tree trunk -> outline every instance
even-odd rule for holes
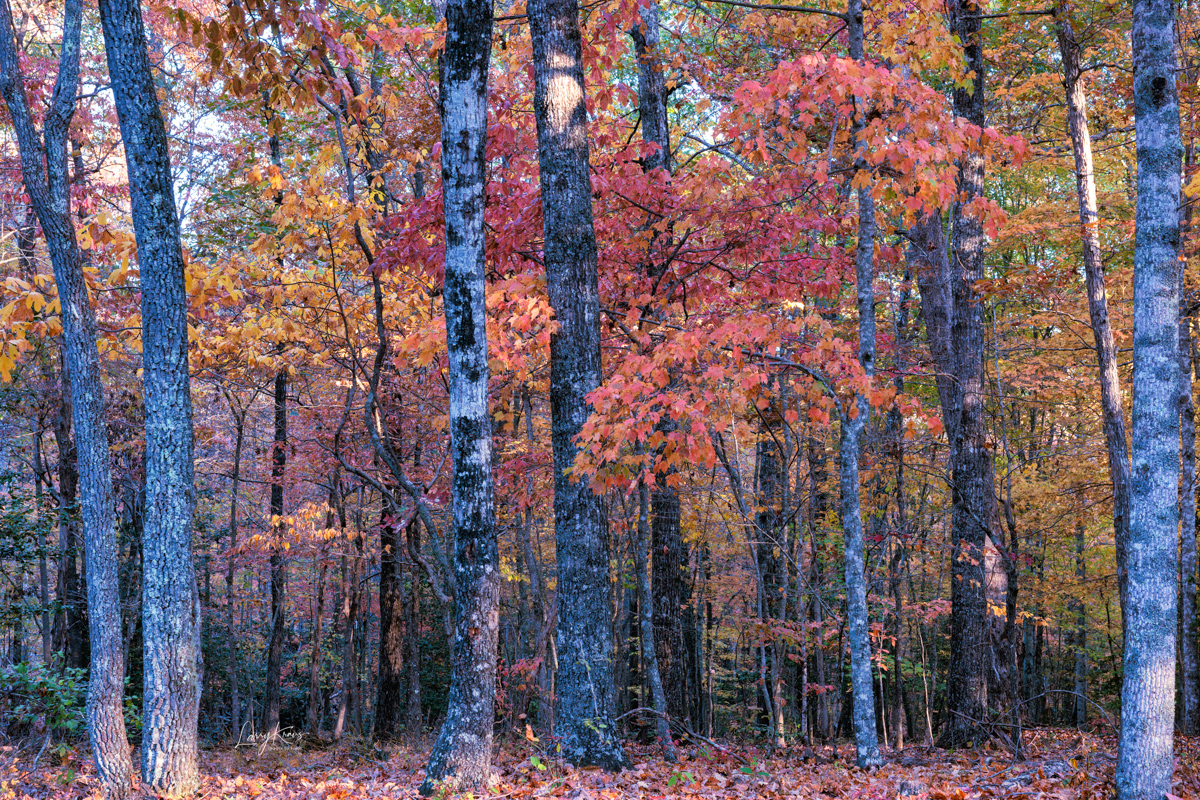
[[[313,624],[312,651],[309,668],[309,682],[305,726],[306,733],[314,738],[319,734],[322,703],[320,674],[323,653],[322,644],[323,621],[325,601],[325,580],[329,558],[328,546],[323,543],[315,559],[317,563],[314,566],[317,572],[316,599]],[[326,531],[332,529],[335,521],[336,494],[338,482],[335,476],[330,485],[325,526]]]
[[[569,476],[577,451],[575,439],[591,411],[587,396],[601,381],[599,306],[596,245],[592,213],[582,49],[577,0],[535,0],[528,8],[534,50],[534,109],[537,126],[548,296],[559,327],[551,336],[550,388],[555,489],[554,500],[558,572],[557,646],[560,659],[557,677],[556,731],[565,761],[577,766],[593,765],[616,771],[629,765],[614,723],[613,644],[608,611],[611,607],[606,521],[600,499],[587,483]]]
[[[1172,790],[1174,704],[1179,466],[1178,283],[1180,176],[1182,153],[1176,74],[1175,3],[1164,0],[1136,0],[1133,9],[1134,100],[1138,157],[1134,292],[1133,481],[1132,485],[1120,739],[1116,779],[1118,800],[1157,800]]]
[[[1193,373],[1191,324],[1197,308],[1194,295],[1186,285],[1186,254],[1180,260],[1179,360],[1181,407],[1181,421],[1180,596],[1179,624],[1182,686],[1181,691],[1182,706],[1179,727],[1182,734],[1194,735],[1200,731],[1200,657],[1197,640],[1196,516],[1195,407],[1192,390]],[[1193,205],[1189,202],[1184,209],[1181,221],[1181,239],[1190,230]],[[1189,163],[1194,153],[1189,145],[1187,152]],[[1186,252],[1181,243],[1181,252]]]
[[[374,737],[382,741],[392,740],[399,735],[403,723],[402,714],[404,699],[404,654],[405,640],[403,622],[404,607],[400,564],[398,527],[401,523],[396,509],[392,506],[388,497],[383,497],[380,524],[380,568],[379,591],[380,627],[378,685],[375,708]]]
[[[421,582],[417,561],[410,556],[411,586],[405,599],[404,612],[404,626],[407,633],[404,642],[405,684],[406,695],[405,706],[405,729],[410,737],[419,738],[424,734],[420,649],[420,616]],[[420,550],[420,525],[415,521],[406,530],[407,550],[411,554]]]
[[[871,407],[863,392],[855,392],[852,408],[845,402],[838,403],[841,412],[840,471],[841,517],[844,540],[844,563],[847,594],[847,630],[851,659],[851,681],[854,698],[853,722],[856,746],[856,763],[861,769],[882,764],[877,739],[865,570],[865,551],[860,498],[859,462],[861,442]],[[858,328],[858,358],[860,366],[869,381],[874,375],[875,350],[874,269],[873,261],[876,229],[874,202],[870,183],[856,180],[859,218],[855,257]],[[848,11],[850,57],[863,61],[863,10],[861,0],[850,0]],[[868,169],[862,154],[864,146],[859,140],[866,117],[866,110],[858,107],[852,126],[856,156],[856,172]]]
[[[649,521],[650,492],[644,482],[639,482],[639,510],[635,546],[635,566],[638,595],[637,606],[640,617],[638,625],[643,662],[640,666],[644,669],[649,685],[657,733],[664,749],[664,759],[670,763],[675,763],[678,759],[669,725],[669,713],[653,635],[655,631],[651,611],[654,606],[650,579],[647,574],[648,564],[647,550]]]
[[[100,7],[110,78],[126,154],[133,219],[141,273],[147,468],[143,603],[144,675],[143,781],[154,791],[169,796],[190,794],[198,787],[197,728],[201,681],[200,613],[191,545],[194,504],[192,411],[187,356],[187,301],[182,253],[165,126],[159,105],[140,9],[136,0],[101,0]]]
[[[1126,590],[1130,489],[1129,457],[1114,337],[1108,314],[1104,271],[1099,238],[1099,222],[1095,178],[1084,86],[1081,79],[1080,48],[1072,26],[1070,2],[1063,0],[1056,10],[1057,34],[1062,62],[1067,102],[1067,120],[1073,148],[1083,258],[1090,318],[1093,330],[1099,370],[1103,421],[1108,461],[1114,496],[1113,520],[1119,590],[1123,609]]]
[[[431,753],[421,792],[427,795],[438,789],[457,791],[490,783],[498,635],[500,576],[492,474],[492,420],[489,412],[484,215],[486,203],[487,83],[492,31],[492,6],[490,0],[449,0],[446,13],[447,29],[441,74],[442,163],[445,228],[445,281],[444,300],[449,366],[449,384],[456,613],[447,715]]]
[[[279,737],[280,725],[282,655],[286,623],[286,561],[284,555],[286,528],[283,520],[284,506],[284,484],[286,471],[288,439],[287,430],[287,368],[281,366],[274,382],[274,433],[271,464],[270,515],[274,536],[270,559],[271,628],[268,646],[264,701],[263,732],[268,739]]]
[[[230,738],[239,742],[241,733],[240,726],[241,716],[240,677],[238,669],[239,641],[235,626],[235,571],[236,565],[235,550],[240,523],[239,510],[239,499],[241,476],[241,462],[244,446],[245,422],[248,409],[241,406],[231,391],[225,392],[233,419],[235,440],[231,475],[229,529],[229,543],[226,567],[226,621],[229,651],[229,662],[228,679],[230,686]]]
[[[980,218],[966,210],[973,200],[984,196],[984,156],[979,150],[969,150],[959,161],[959,190],[965,197],[955,206],[953,259],[950,292],[953,296],[953,312],[950,319],[955,402],[950,413],[956,424],[945,424],[951,447],[953,497],[951,609],[951,655],[947,691],[948,725],[939,740],[939,746],[960,746],[986,738],[987,688],[984,672],[986,660],[984,548],[994,514],[994,486],[991,455],[985,424],[983,303],[973,285],[984,276],[985,236]],[[983,127],[985,104],[980,5],[974,0],[953,0],[949,5],[950,27],[962,42],[968,68],[974,72],[969,85],[955,88],[953,95],[955,112],[972,124]]]
[[[78,87],[82,7],[80,0],[68,0],[65,6],[59,71],[51,104],[45,116],[44,149],[38,143],[21,77],[13,19],[8,0],[0,0],[0,92],[7,106],[17,136],[24,182],[45,234],[61,302],[64,337],[79,458],[85,471],[81,487],[84,543],[89,571],[88,591],[91,677],[88,691],[87,722],[101,788],[108,797],[125,797],[132,788],[133,770],[123,716],[124,672],[118,580],[118,549],[115,535],[107,432],[103,417],[103,395],[94,319],[83,272],[83,258],[76,241],[71,215],[66,145]]]

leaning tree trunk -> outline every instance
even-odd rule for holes
[[[865,551],[860,500],[859,462],[862,437],[871,408],[863,392],[855,392],[852,405],[841,402],[840,480],[842,525],[844,537],[844,563],[847,592],[847,631],[851,660],[851,681],[853,696],[853,722],[856,746],[856,763],[861,769],[882,764],[877,740],[865,570]],[[874,270],[873,261],[876,229],[875,210],[870,181],[856,180],[859,218],[855,259],[859,342],[857,358],[868,381],[874,374],[875,350]],[[851,0],[848,8],[850,56],[863,61],[863,0]],[[865,145],[861,140],[867,110],[858,107],[852,127],[856,154],[856,171],[868,170],[864,157]]]
[[[1172,790],[1176,636],[1176,592],[1179,462],[1178,346],[1180,176],[1182,149],[1176,76],[1175,3],[1170,0],[1136,0],[1133,9],[1134,97],[1138,159],[1134,295],[1133,465],[1120,737],[1116,781],[1119,800],[1158,800]]]
[[[1083,259],[1090,317],[1094,335],[1100,378],[1100,390],[1108,464],[1113,485],[1113,521],[1119,592],[1124,609],[1127,570],[1126,559],[1129,519],[1130,485],[1129,456],[1113,332],[1108,313],[1104,271],[1100,247],[1098,207],[1085,93],[1080,62],[1080,47],[1070,21],[1070,3],[1063,1],[1056,11],[1057,29],[1067,101],[1067,120],[1073,147]]]
[[[569,476],[578,449],[575,440],[592,408],[586,397],[601,381],[599,306],[596,243],[592,213],[582,49],[577,0],[534,0],[528,10],[534,53],[534,110],[537,126],[548,295],[559,327],[551,336],[550,390],[555,483],[554,500],[558,571],[557,647],[560,667],[557,677],[556,731],[565,760],[577,766],[594,765],[615,771],[630,764],[617,736],[612,675],[614,648],[607,611],[611,606],[606,522],[600,500],[587,483]]]
[[[81,0],[68,0],[65,7],[59,72],[50,109],[45,116],[45,149],[39,146],[22,82],[12,16],[7,0],[0,0],[0,87],[17,135],[24,183],[43,227],[59,293],[75,423],[78,459],[82,468],[81,498],[88,581],[91,674],[87,702],[88,728],[101,787],[107,797],[124,797],[132,787],[133,772],[123,714],[124,675],[125,669],[118,584],[118,549],[115,535],[107,432],[103,416],[103,393],[96,342],[95,320],[83,273],[83,262],[71,220],[66,144],[78,86],[82,8]]]
[[[197,733],[202,667],[200,616],[191,544],[194,502],[192,407],[188,371],[187,301],[182,251],[165,126],[158,101],[140,9],[136,0],[99,0],[109,72],[126,155],[133,220],[142,280],[143,357],[146,422],[146,518],[143,549],[144,724],[142,776],[152,791],[170,796],[191,794],[198,786]]]
[[[492,27],[491,0],[449,0],[446,11],[447,29],[441,79],[442,165],[445,226],[445,280],[444,301],[449,362],[449,384],[456,613],[447,715],[429,758],[422,794],[479,787],[490,782],[499,614],[499,560],[493,496],[491,417],[488,402],[489,375],[485,297],[486,263],[484,221],[486,198],[487,86]]]

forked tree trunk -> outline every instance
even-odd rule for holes
[[[84,472],[81,488],[84,543],[89,571],[88,589],[91,678],[88,692],[87,723],[101,788],[108,797],[125,797],[132,787],[133,772],[123,714],[125,666],[118,584],[118,552],[114,526],[108,440],[103,415],[103,396],[94,318],[83,273],[83,258],[77,244],[71,217],[66,145],[78,87],[82,6],[81,0],[68,0],[65,6],[59,71],[51,105],[45,117],[44,148],[39,144],[22,82],[11,9],[7,0],[0,0],[0,88],[17,136],[24,183],[43,227],[59,293],[79,456]]]
[[[1170,0],[1134,0],[1133,13],[1134,102],[1138,161],[1134,278],[1134,368],[1132,484],[1121,719],[1116,785],[1119,800],[1159,800],[1172,789],[1176,637],[1176,596],[1179,459],[1178,351],[1180,174],[1182,149],[1176,76],[1175,3]]]

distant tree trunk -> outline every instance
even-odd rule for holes
[[[612,674],[614,650],[607,609],[611,608],[606,521],[600,499],[586,483],[568,476],[578,448],[574,440],[592,409],[586,397],[601,381],[599,304],[596,245],[591,203],[586,106],[582,61],[582,45],[576,0],[533,0],[528,9],[534,52],[534,110],[537,126],[548,296],[559,326],[551,336],[550,383],[555,490],[554,499],[558,573],[557,645],[560,663],[557,678],[556,732],[566,761],[577,766],[595,765],[614,771],[630,764],[616,733]]]
[[[361,557],[356,553],[345,559],[349,567],[343,569],[344,583],[342,594],[341,625],[343,631],[341,693],[333,734],[335,741],[340,739],[351,720],[354,707],[359,702],[355,695],[356,678],[358,613],[360,592],[359,581]],[[346,527],[345,500],[339,497],[339,525],[344,534]],[[363,542],[361,524],[356,524],[355,548],[361,551]],[[361,521],[360,515],[356,514],[356,523]]]
[[[380,527],[380,567],[379,590],[380,625],[378,689],[376,694],[374,736],[380,741],[388,741],[399,735],[403,723],[402,714],[404,698],[404,664],[405,632],[402,624],[404,615],[401,564],[398,550],[400,541],[398,511],[390,504],[390,494],[382,500]]]
[[[1100,376],[1100,389],[1108,463],[1114,494],[1113,522],[1117,564],[1118,586],[1123,608],[1126,589],[1130,491],[1129,457],[1114,337],[1108,313],[1104,271],[1100,247],[1098,207],[1085,92],[1082,80],[1080,47],[1072,26],[1070,1],[1062,0],[1056,10],[1057,33],[1067,97],[1067,120],[1073,147],[1085,279]]]
[[[226,623],[228,635],[229,657],[228,679],[230,686],[230,739],[240,740],[241,701],[240,694],[240,678],[238,668],[238,638],[235,627],[235,570],[236,566],[235,551],[240,522],[239,511],[239,499],[241,476],[241,462],[244,446],[245,424],[248,407],[242,407],[231,391],[225,391],[234,425],[234,449],[231,473],[229,531],[229,543],[226,567]]]
[[[411,586],[406,594],[404,606],[404,625],[406,633],[404,641],[405,687],[405,731],[411,737],[421,737],[424,731],[420,650],[421,637],[420,602],[421,595],[420,574],[416,560],[410,554],[420,551],[420,523],[415,520],[406,530],[406,539],[410,560]]]
[[[316,558],[317,580],[313,627],[312,652],[309,668],[309,681],[305,728],[309,736],[315,737],[319,734],[322,703],[320,674],[323,655],[322,642],[323,623],[325,600],[325,580],[329,558],[328,547],[324,539]],[[330,483],[328,497],[325,530],[331,530],[335,522],[336,495],[338,484],[336,476]]]
[[[169,796],[189,795],[198,787],[197,730],[202,668],[200,613],[191,545],[194,503],[192,411],[187,358],[187,302],[183,261],[166,132],[160,108],[139,5],[135,0],[100,0],[100,10],[109,72],[126,155],[133,219],[141,273],[146,436],[146,518],[143,549],[144,569],[143,600],[144,681],[143,779],[152,791]]]
[[[639,482],[639,510],[635,546],[635,565],[638,595],[640,648],[643,655],[643,666],[649,684],[653,709],[656,713],[655,721],[657,733],[664,749],[664,759],[674,764],[678,759],[668,720],[668,706],[658,662],[653,633],[652,609],[654,604],[648,570],[647,546],[649,537],[649,491],[644,482]]]
[[[841,412],[840,470],[841,516],[844,539],[844,563],[847,594],[847,631],[851,660],[851,681],[854,698],[853,718],[856,747],[856,763],[862,769],[882,764],[877,739],[865,570],[865,549],[860,497],[859,462],[862,438],[872,407],[863,393],[855,392],[852,408],[844,401],[838,405]],[[858,328],[858,360],[865,376],[873,379],[876,346],[874,280],[875,210],[870,181],[864,184],[856,178],[858,205],[858,237],[855,256]],[[863,61],[863,0],[850,0],[847,14],[850,57]],[[852,125],[856,154],[856,171],[868,170],[863,154],[866,146],[859,140],[866,121],[866,109],[858,108]]]
[[[67,355],[64,351],[62,361],[61,400],[53,431],[58,453],[58,521],[60,550],[56,591],[62,607],[55,618],[54,647],[62,652],[62,667],[81,669],[87,668],[86,602],[79,567],[80,535],[78,522],[75,516],[79,485],[78,452],[72,431],[74,426],[74,404],[71,397],[71,370]]]
[[[1133,480],[1132,487],[1120,738],[1116,782],[1118,800],[1158,800],[1172,790],[1176,637],[1176,596],[1179,470],[1179,394],[1178,357],[1180,171],[1182,154],[1176,74],[1175,3],[1168,0],[1136,0],[1133,7],[1134,100],[1138,157],[1134,292]]]
[[[445,227],[445,279],[444,302],[449,369],[449,387],[456,612],[447,714],[431,753],[421,793],[427,795],[443,788],[453,791],[487,785],[491,781],[500,581],[492,470],[492,422],[488,400],[489,371],[487,333],[484,213],[486,205],[487,84],[492,32],[491,0],[448,0],[446,13],[447,31],[441,74],[442,165]]]
[[[88,690],[87,722],[100,785],[106,796],[120,798],[131,792],[133,775],[123,714],[125,666],[118,584],[118,553],[114,525],[109,446],[103,414],[104,404],[94,317],[83,273],[83,257],[76,241],[71,214],[66,145],[78,87],[82,9],[81,0],[69,0],[65,3],[59,70],[50,107],[45,115],[44,148],[39,144],[20,73],[15,29],[8,1],[0,3],[0,92],[7,106],[17,138],[24,184],[42,225],[59,293],[79,457],[84,473],[81,487],[84,544],[89,571],[88,591],[91,677]]]
[[[271,631],[268,645],[264,700],[263,731],[268,740],[279,736],[280,726],[282,656],[286,623],[286,561],[284,555],[286,528],[283,520],[284,506],[284,484],[286,472],[288,439],[287,428],[287,368],[281,367],[274,381],[274,432],[271,467],[270,514],[274,537],[270,558]]]
[[[1074,674],[1074,724],[1081,729],[1087,722],[1087,689],[1088,667],[1087,642],[1087,618],[1086,605],[1083,600],[1074,600],[1076,619],[1076,628],[1074,636],[1075,657]],[[1086,586],[1085,527],[1081,522],[1076,528],[1076,575],[1081,586]]]
[[[689,719],[690,696],[688,676],[689,659],[684,631],[688,624],[689,592],[686,579],[688,551],[682,537],[679,493],[669,481],[674,469],[659,474],[650,492],[651,559],[653,566],[653,634],[656,662],[666,694],[666,707],[660,710],[681,721]],[[639,22],[630,31],[638,62],[638,97],[643,139],[657,147],[656,152],[645,159],[643,168],[647,173],[662,168],[670,173],[673,167],[669,137],[666,88],[659,51],[659,15],[656,0],[639,9]],[[652,252],[644,267],[645,273],[655,280],[663,275],[668,264],[654,261]],[[667,434],[677,429],[677,422],[665,416],[656,429]]]

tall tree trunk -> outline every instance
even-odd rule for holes
[[[1179,321],[1179,360],[1181,407],[1181,447],[1180,602],[1179,619],[1182,705],[1179,726],[1181,733],[1194,735],[1200,731],[1200,654],[1198,650],[1196,617],[1197,611],[1197,559],[1195,423],[1195,405],[1193,397],[1192,322],[1197,308],[1194,292],[1189,290],[1186,284],[1187,255],[1183,237],[1190,232],[1193,204],[1186,203],[1181,216],[1180,304]],[[1189,143],[1185,175],[1193,159],[1193,151]]]
[[[449,386],[456,612],[447,715],[431,753],[421,792],[427,795],[438,789],[476,788],[490,783],[498,636],[500,575],[492,474],[492,420],[489,412],[484,213],[486,205],[487,84],[492,32],[491,0],[448,0],[446,13],[447,31],[441,74],[442,165],[445,227],[445,278],[444,303],[449,365]]]
[[[1179,469],[1178,286],[1180,175],[1182,152],[1176,73],[1175,3],[1168,0],[1135,0],[1133,11],[1134,99],[1138,159],[1134,294],[1133,479],[1132,483],[1121,722],[1116,784],[1118,800],[1156,800],[1171,791],[1176,639],[1176,595]]]
[[[841,517],[844,540],[844,564],[847,593],[847,630],[851,659],[851,682],[854,699],[853,720],[856,748],[856,763],[861,769],[882,764],[877,739],[865,570],[865,550],[860,497],[859,462],[861,442],[871,407],[863,392],[855,392],[852,408],[847,402],[838,403],[841,412],[840,471]],[[874,251],[876,230],[875,211],[870,180],[864,182],[856,179],[858,204],[858,237],[855,254],[858,328],[858,358],[860,366],[868,380],[873,379],[875,368]],[[863,10],[861,0],[850,0],[847,14],[850,57],[862,62],[863,58]],[[865,147],[860,138],[866,120],[866,109],[858,108],[852,125],[856,155],[856,171],[868,170],[863,154]]]
[[[994,514],[994,491],[991,455],[985,424],[983,303],[973,285],[984,276],[985,236],[981,219],[966,208],[984,195],[984,156],[980,150],[969,150],[959,161],[959,190],[964,197],[955,207],[951,287],[953,306],[949,334],[952,345],[956,424],[945,426],[951,442],[952,481],[954,501],[952,533],[953,546],[951,593],[951,655],[947,694],[948,726],[938,741],[941,746],[961,746],[987,736],[982,726],[987,713],[987,685],[984,672],[986,660],[984,548]],[[983,127],[985,110],[984,75],[980,5],[974,0],[952,0],[948,6],[951,29],[962,41],[968,68],[974,73],[967,85],[954,88],[954,112],[972,124]]]
[[[688,653],[684,634],[689,596],[686,580],[687,548],[682,538],[679,493],[670,482],[671,470],[658,476],[650,492],[650,515],[653,600],[653,636],[655,651],[655,668],[660,671],[660,682],[665,689],[666,705],[661,711],[676,719],[686,720],[689,715]],[[630,30],[638,63],[638,100],[643,139],[657,148],[642,164],[645,172],[661,169],[671,172],[673,167],[670,148],[666,91],[659,49],[660,38],[657,0],[639,9],[639,23]],[[649,252],[643,270],[655,281],[663,275],[668,264],[654,261],[653,252]],[[677,428],[677,423],[665,415],[656,429],[669,434]]]
[[[1080,47],[1072,26],[1070,2],[1063,0],[1056,10],[1057,32],[1067,99],[1067,119],[1074,155],[1082,250],[1090,318],[1093,330],[1099,370],[1101,399],[1108,464],[1113,485],[1113,520],[1119,590],[1123,609],[1126,591],[1130,490],[1129,456],[1114,337],[1108,314],[1104,270],[1100,247],[1097,197],[1085,92],[1082,80]]]
[[[600,499],[587,483],[569,476],[578,449],[575,439],[592,409],[586,397],[601,381],[599,301],[596,244],[591,203],[586,106],[577,0],[534,0],[528,10],[534,53],[534,109],[537,127],[548,295],[559,326],[551,337],[551,400],[555,522],[558,571],[557,647],[560,658],[557,680],[556,730],[565,760],[577,766],[595,765],[614,771],[629,766],[614,723],[613,643],[607,610],[611,607],[607,527]]]
[[[194,508],[192,405],[189,387],[187,309],[183,259],[165,126],[158,102],[140,9],[136,0],[101,0],[100,7],[108,66],[125,150],[142,287],[143,355],[146,419],[146,518],[143,549],[144,567],[143,605],[144,677],[143,781],[154,791],[167,796],[189,795],[198,787],[197,732],[202,668],[200,614],[191,544]]]
[[[68,0],[65,6],[59,71],[50,107],[45,115],[44,148],[39,144],[22,82],[13,20],[8,0],[0,0],[0,92],[8,108],[18,141],[23,179],[45,234],[63,312],[62,319],[79,458],[84,470],[81,488],[84,543],[89,571],[88,592],[91,672],[87,705],[88,729],[101,788],[108,797],[125,797],[132,787],[133,773],[123,715],[124,672],[118,580],[118,553],[114,527],[109,446],[103,415],[103,395],[94,318],[83,273],[83,257],[76,241],[71,215],[66,145],[78,87],[82,8],[81,0]]]
[[[283,520],[284,506],[284,484],[286,472],[288,439],[287,428],[287,368],[281,367],[274,380],[274,432],[271,463],[270,514],[274,537],[270,558],[271,630],[268,645],[264,700],[263,731],[268,740],[279,736],[280,727],[282,654],[286,624],[286,566],[284,542],[286,527]]]

